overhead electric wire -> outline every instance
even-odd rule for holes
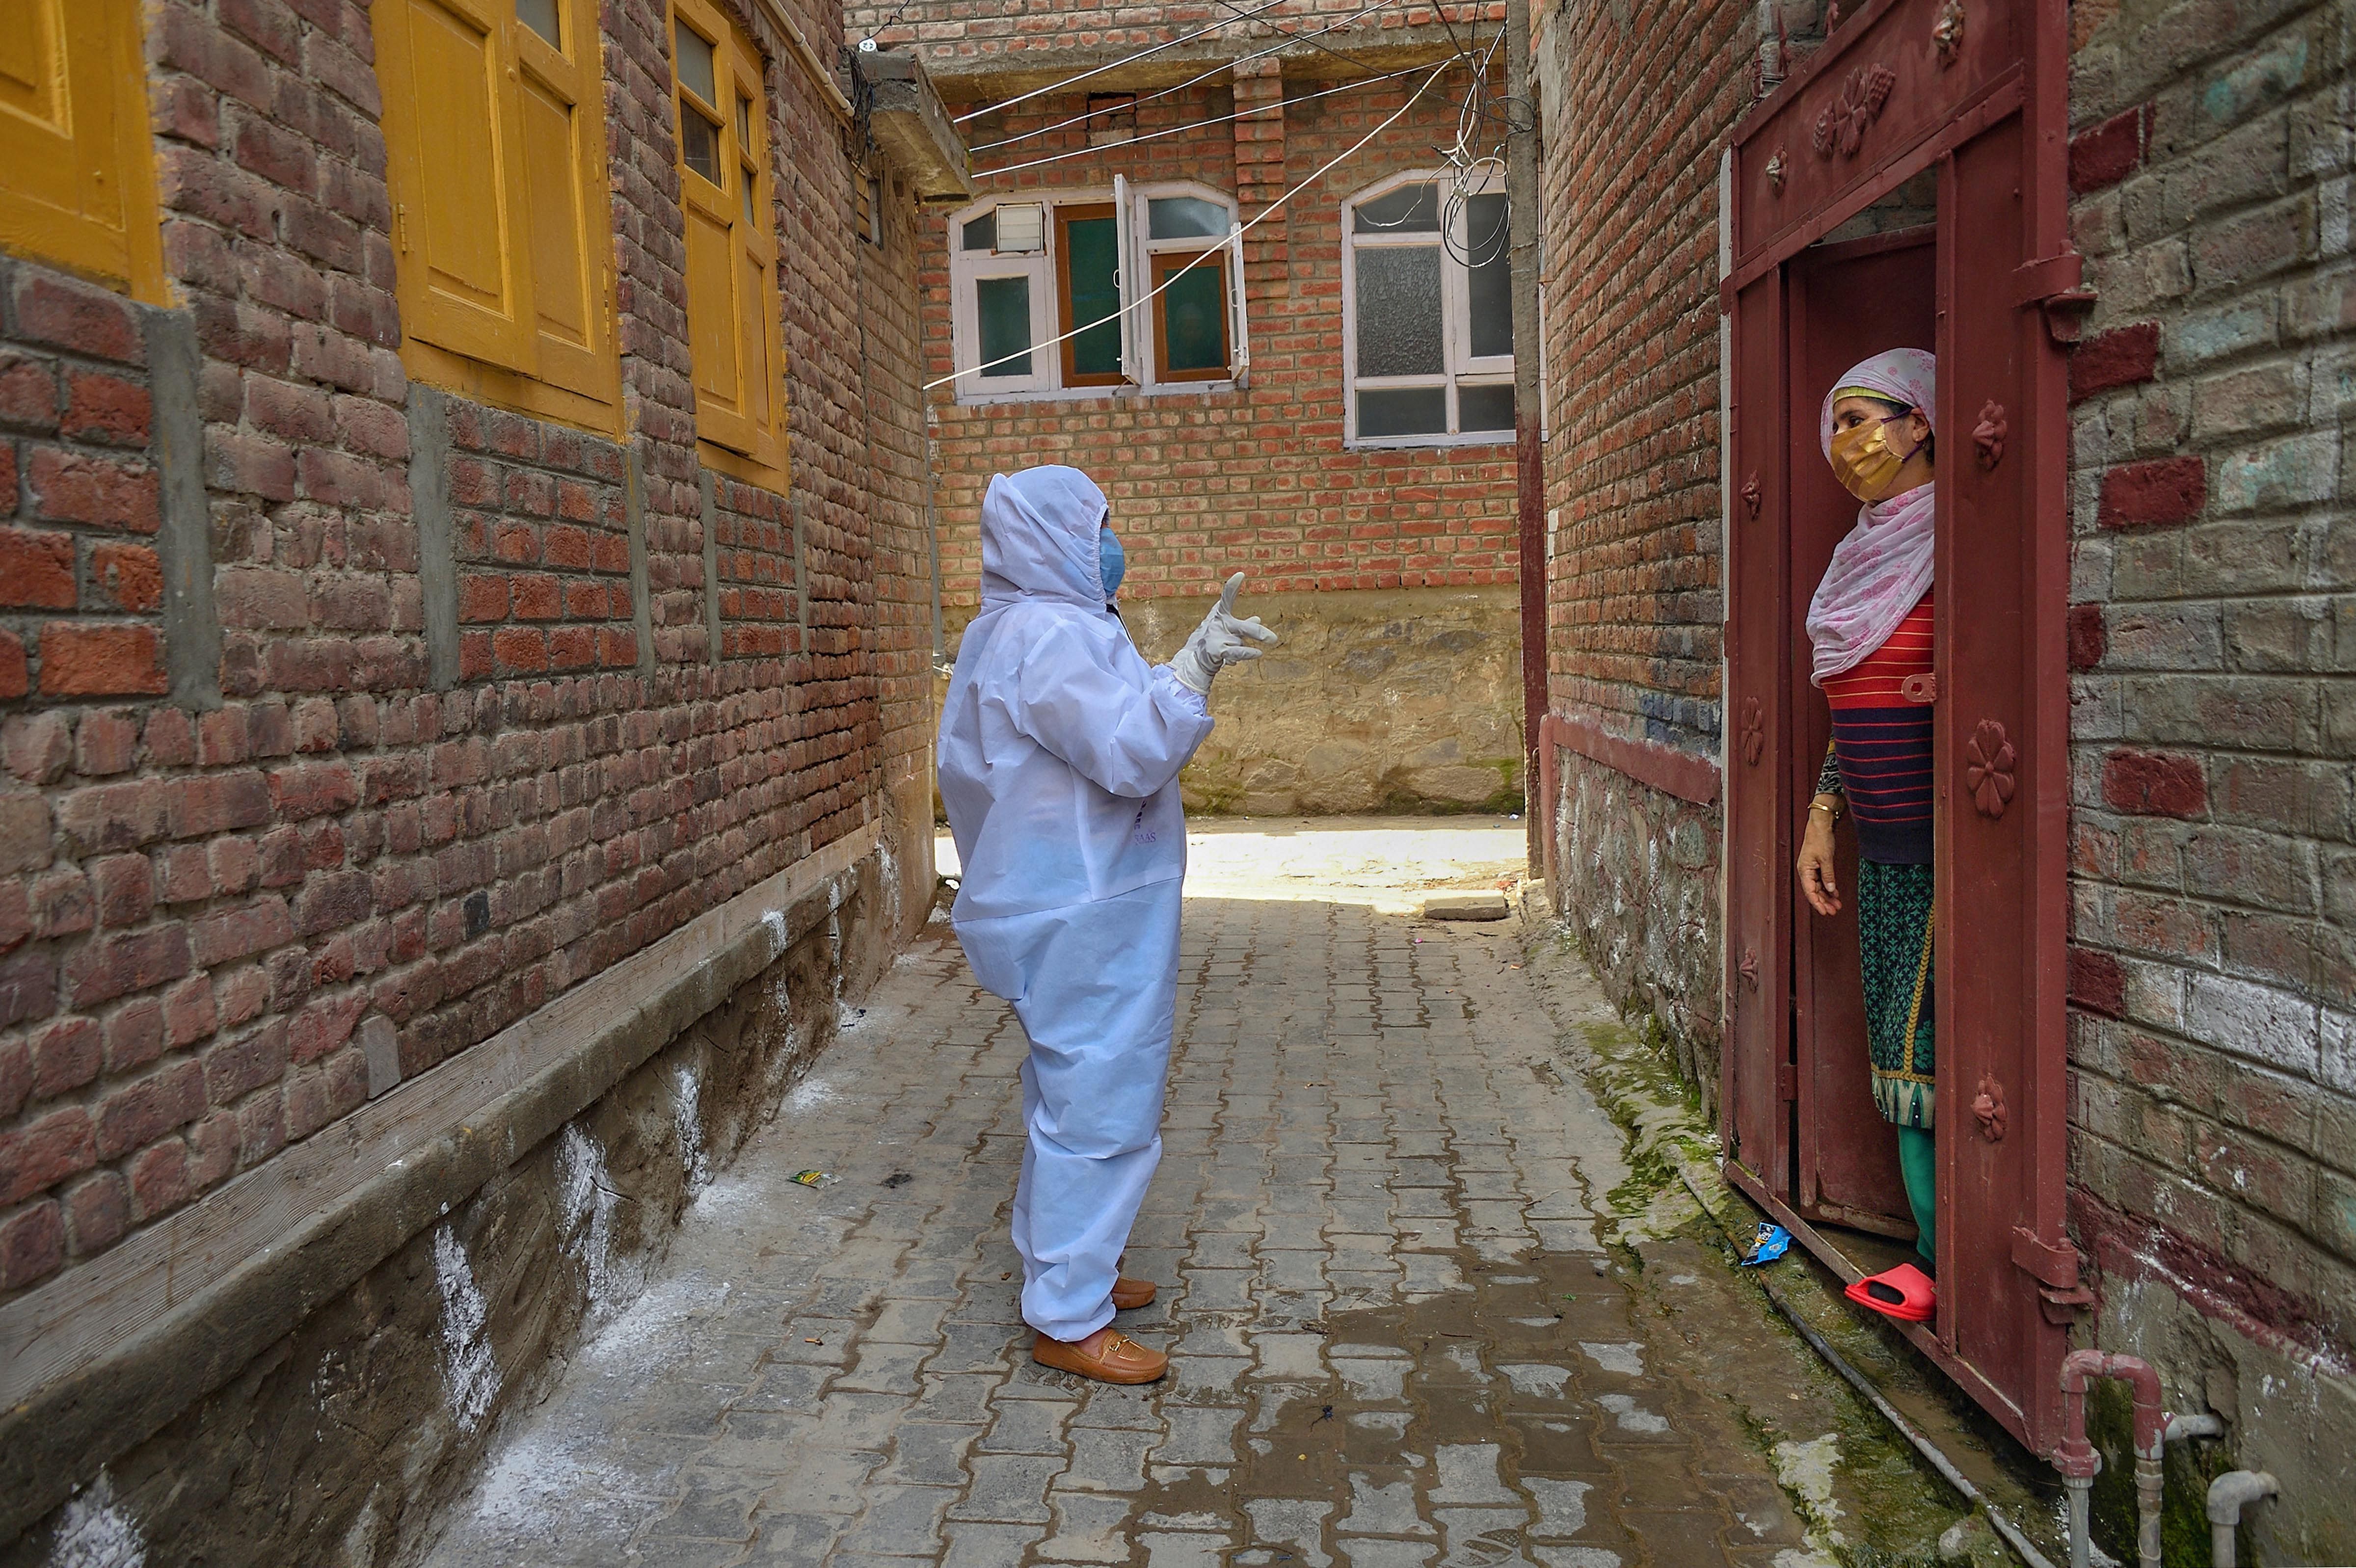
[[[1279,37],[1290,40],[1312,43],[1321,51],[1366,71],[1375,69],[1370,63],[1361,58],[1344,53],[1328,45],[1315,42],[1321,33],[1301,34],[1267,24]],[[1243,17],[1246,13],[1232,0],[1215,0],[1217,4]]]
[[[1428,68],[1419,64],[1376,76],[1359,79],[1279,103],[1265,104],[1212,119],[1188,123],[1141,133],[1121,142],[1076,148],[1018,164],[972,171],[976,179],[995,176],[1080,157],[1104,154],[1141,143],[1208,128],[1254,116],[1279,112],[1292,103],[1303,102],[1414,75]]]
[[[1075,84],[1119,68],[1165,49],[1234,25],[1233,19],[1222,19],[1196,31],[1169,39],[1064,80],[958,117],[951,123],[958,124],[1038,97],[1062,91]],[[1250,19],[1288,2],[1284,0],[1269,0],[1268,4],[1247,15],[1244,19]]]
[[[1453,56],[1435,67],[1403,103],[1372,131],[1290,187],[1248,221],[1232,229],[1220,245],[1200,251],[1132,304],[1124,304],[1123,310],[1145,306],[1211,256],[1220,253],[1339,165],[1363,149],[1403,117],[1457,60]],[[927,392],[995,366],[1057,346],[1113,318],[1102,317],[1043,342],[1038,342],[926,383],[920,390]]]
[[[1175,85],[1133,98],[1130,108],[1167,97],[1235,68],[1281,50],[1290,42],[1303,41],[1337,29],[1367,14],[1399,4],[1403,0],[1375,0],[1346,15],[1315,33],[1304,35],[1287,34],[1284,41],[1231,60],[1223,60]],[[968,149],[970,155],[984,152],[1076,125],[1094,116],[1085,112],[1057,122],[991,143],[974,144]]]

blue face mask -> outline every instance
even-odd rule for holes
[[[1125,553],[1118,538],[1108,523],[1100,530],[1098,547],[1099,566],[1104,593],[1108,602],[1115,596],[1125,573]]]

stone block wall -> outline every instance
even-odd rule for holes
[[[405,369],[369,12],[335,0],[166,0],[145,23],[168,306],[138,303],[25,257],[0,258],[0,1341],[51,1341],[99,1276],[133,1289],[157,1229],[256,1200],[320,1135],[407,1088],[430,1096],[490,1038],[791,867],[875,839],[856,952],[830,951],[821,994],[856,987],[929,907],[932,560],[924,504],[914,205],[894,171],[869,160],[837,59],[840,14],[809,0],[739,10],[766,64],[791,421],[789,475],[756,484],[709,466],[694,438],[666,8],[639,0],[601,13],[621,406],[616,430],[584,430],[411,380]],[[8,1391],[5,1541],[218,1384],[94,1427],[55,1415],[67,1381],[103,1377],[114,1350],[96,1342],[70,1376]],[[253,1419],[282,1419],[301,1379],[270,1392]],[[868,176],[881,197],[869,239],[857,219]],[[200,1270],[180,1276],[178,1303],[221,1283]],[[393,1536],[348,1560],[383,1561]]]
[[[1511,587],[1333,592],[1275,595],[1242,605],[1279,632],[1284,641],[1259,660],[1220,675],[1212,696],[1217,727],[1180,778],[1189,811],[1266,816],[1445,811],[1522,811],[1519,596]],[[1157,662],[1175,655],[1207,607],[1188,600],[1161,597],[1123,611],[1141,653]]]

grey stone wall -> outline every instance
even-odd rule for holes
[[[1720,858],[1722,826],[1719,811],[1669,795],[1574,752],[1558,751],[1555,837],[1556,904],[1612,1000],[1668,1045],[1714,1119],[1717,1113],[1720,1031]]]
[[[1338,591],[1253,595],[1248,579],[1238,612],[1258,615],[1283,641],[1258,662],[1221,675],[1211,699],[1218,727],[1181,778],[1187,808],[1196,813],[1265,816],[1521,810],[1522,738],[1517,590],[1510,586],[1384,591]],[[1210,606],[1209,599],[1156,598],[1121,608],[1140,651],[1157,663],[1173,656]],[[953,630],[952,646],[971,613],[965,611]]]

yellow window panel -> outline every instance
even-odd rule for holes
[[[746,417],[757,430],[766,431],[771,423],[771,389],[776,370],[771,349],[771,291],[767,268],[744,253],[740,246],[737,255],[737,320],[739,325]]]
[[[378,0],[378,71],[384,94],[389,185],[395,208],[396,274],[404,324],[403,360],[412,377],[506,407],[613,433],[619,406],[619,368],[613,316],[611,220],[604,129],[603,43],[592,0]]]
[[[680,189],[687,243],[685,290],[699,436],[766,468],[782,469],[785,460],[782,357],[777,334],[776,258],[766,143],[766,100],[761,62],[746,37],[705,0],[673,0],[674,104],[680,150]]]
[[[0,0],[0,248],[96,276],[150,299],[161,298],[160,252],[136,0]]]
[[[602,198],[606,187],[600,40],[587,0],[517,0],[514,37],[520,70],[519,93],[540,376],[545,380],[580,393],[611,399],[617,391],[609,293],[612,247],[610,204]]]
[[[450,350],[528,372],[537,365],[530,266],[516,242],[525,179],[504,36],[505,18],[471,0],[390,0],[378,10],[380,69],[383,85],[400,297],[408,333]]]
[[[712,216],[701,202],[686,202],[686,292],[699,429],[707,437],[741,450],[749,450],[752,439],[738,328],[730,224]]]

